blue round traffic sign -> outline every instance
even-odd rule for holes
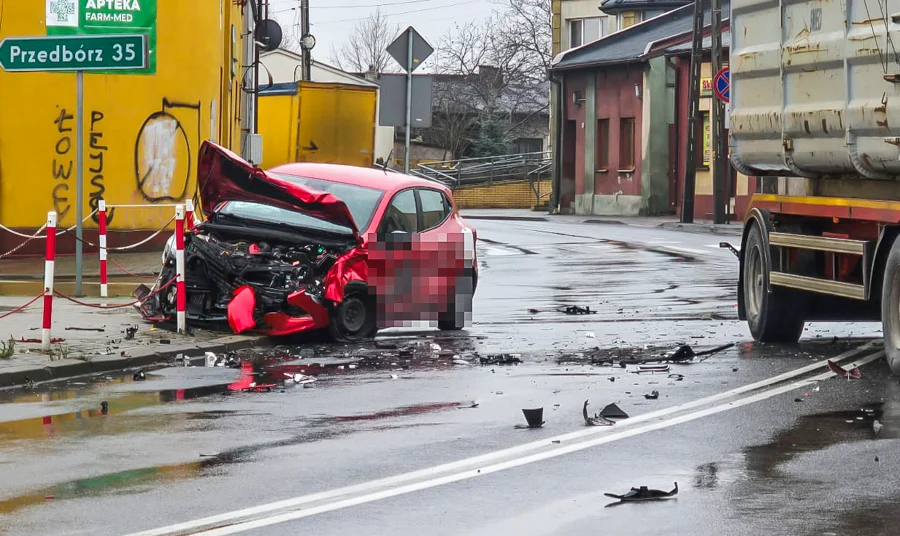
[[[730,71],[728,67],[723,68],[714,76],[713,87],[715,95],[723,102],[728,103],[730,99]]]

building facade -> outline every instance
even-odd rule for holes
[[[688,127],[689,80],[693,14],[693,5],[686,5],[633,25],[582,47],[565,52],[556,57],[552,71],[560,90],[554,127],[560,130],[554,187],[556,210],[577,214],[620,215],[680,214],[685,173]],[[712,212],[712,173],[709,167],[713,142],[709,119],[713,96],[708,37],[706,37],[700,107],[704,125],[699,134],[696,175],[695,218],[710,219]],[[730,214],[741,214],[756,186],[755,179],[738,174],[727,163]]]
[[[106,3],[98,9],[85,0],[69,0],[70,10],[59,13],[50,9],[59,2],[18,1],[4,3],[0,38],[52,35],[58,25],[76,28],[80,23],[65,18],[77,7],[82,20],[142,20],[152,22],[149,59],[153,69],[136,73],[85,73],[84,78],[83,127],[84,153],[82,169],[76,169],[76,77],[75,73],[0,72],[0,224],[26,232],[40,228],[51,209],[59,214],[59,227],[73,226],[76,219],[76,182],[80,172],[83,177],[83,214],[90,215],[101,198],[112,204],[145,205],[149,208],[109,210],[110,240],[114,246],[118,232],[159,229],[172,217],[172,210],[161,206],[183,201],[195,195],[197,151],[204,140],[213,140],[239,153],[246,152],[248,134],[252,132],[253,104],[245,90],[251,69],[253,14],[255,2],[222,2],[218,0],[143,0],[139,3]],[[5,251],[22,240],[0,230],[0,251]],[[74,248],[72,237],[61,235],[58,246],[61,253]],[[96,217],[85,222],[86,229],[96,229]],[[123,14],[119,8],[137,7],[138,12]],[[84,34],[103,30],[86,28]]]

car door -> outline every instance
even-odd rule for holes
[[[390,200],[376,229],[376,241],[369,244],[369,279],[377,298],[378,328],[399,326],[404,322],[417,320],[424,304],[416,292],[417,282],[415,276],[420,270],[417,241],[419,228],[419,219],[417,198],[413,188],[397,192]]]
[[[420,263],[420,272],[417,277],[421,282],[422,294],[428,296],[429,302],[425,309],[426,317],[422,320],[438,321],[438,314],[447,312],[448,300],[454,296],[458,270],[457,261],[462,259],[462,235],[450,217],[452,211],[450,202],[444,193],[439,190],[427,188],[418,188],[417,193],[420,215],[419,226],[420,230],[418,243]]]

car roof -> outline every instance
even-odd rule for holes
[[[440,190],[451,196],[449,188],[438,182],[390,171],[379,169],[336,164],[314,163],[292,163],[274,167],[268,170],[269,172],[296,176],[375,188],[390,193],[412,187],[422,187]]]

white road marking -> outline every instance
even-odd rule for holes
[[[203,533],[209,535],[225,535],[284,522],[455,482],[563,455],[687,422],[775,396],[833,376],[831,372],[823,373],[810,379],[775,388],[681,416],[635,428],[636,424],[706,405],[786,381],[827,366],[827,359],[816,363],[741,387],[683,404],[636,416],[616,424],[614,428],[600,427],[569,433],[466,459],[391,477],[272,503],[133,534],[129,536],[158,536],[181,533],[212,526],[222,527]],[[372,493],[317,506],[301,511],[289,512],[225,527],[220,525],[231,521],[368,491]],[[871,342],[830,359],[839,362],[874,348],[877,343]],[[547,448],[551,450],[500,462],[484,467],[477,465],[536,450]],[[850,366],[861,366],[884,356],[881,350]],[[596,435],[601,437],[553,448],[556,441],[562,443]],[[407,483],[421,478],[431,478],[426,481]]]

